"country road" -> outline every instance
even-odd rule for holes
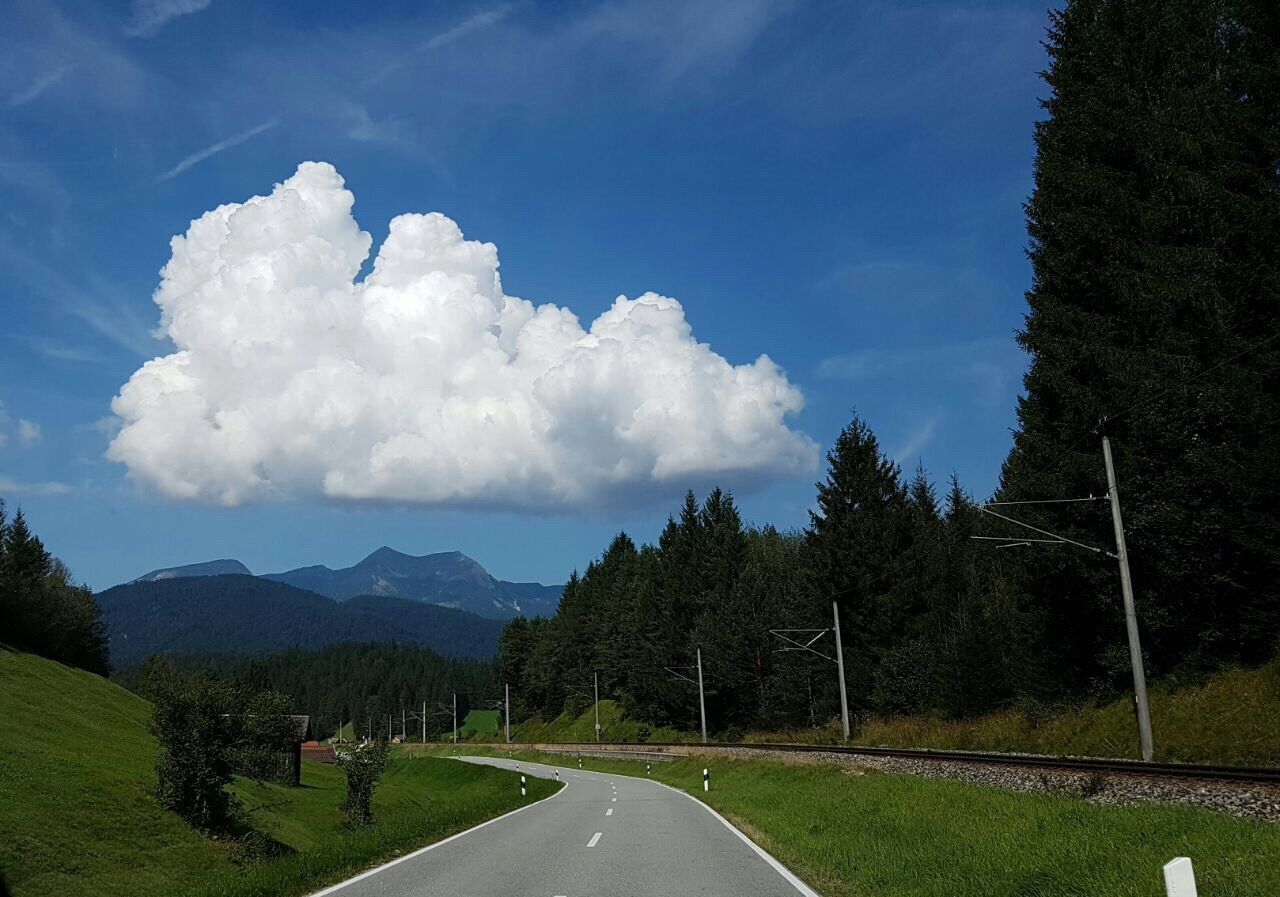
[[[343,897],[673,897],[693,894],[711,897],[818,897],[815,893],[700,802],[653,781],[562,767],[558,771],[566,786],[554,796],[313,895]],[[556,767],[496,758],[468,757],[461,760],[518,770],[527,775],[554,779]]]

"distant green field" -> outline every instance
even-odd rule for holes
[[[159,805],[152,793],[157,746],[145,728],[151,707],[141,698],[104,679],[30,655],[0,648],[0,868],[14,897],[159,897],[163,895],[303,895],[397,853],[439,839],[522,804],[513,774],[439,759],[394,757],[374,800],[376,825],[354,834],[344,830],[338,808],[344,792],[344,778],[334,766],[304,762],[301,789],[238,780],[234,788],[260,841],[276,842],[281,859],[252,861],[241,843],[206,839]],[[556,786],[530,779],[528,801],[548,796]]]
[[[1020,793],[958,782],[870,772],[861,775],[842,765],[698,757],[652,765],[650,776],[706,801],[826,897],[1164,897],[1160,866],[1177,855],[1192,857],[1201,894],[1211,897],[1274,897],[1280,893],[1280,826],[1182,806],[1110,806],[1062,796]],[[643,762],[585,759],[586,768],[646,777]],[[528,751],[515,751],[516,758],[576,766],[576,760]],[[702,768],[711,771],[711,792],[702,792]],[[484,754],[482,746],[463,746],[462,753]]]

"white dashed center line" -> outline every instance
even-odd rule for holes
[[[606,812],[606,816],[611,816],[614,812],[613,808],[609,808]]]
[[[588,848],[594,848],[602,836],[602,832],[597,832],[591,838],[587,845]]]

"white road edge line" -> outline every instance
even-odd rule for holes
[[[687,798],[702,807],[720,822],[770,865],[804,897],[820,897],[820,895],[769,853],[753,841],[713,808],[689,793],[660,782],[655,783]]]
[[[773,867],[774,871],[789,883],[805,897],[821,897],[823,896],[801,880],[799,876],[778,861],[766,850],[740,832],[735,825],[726,819],[709,805],[702,802],[688,792],[670,786],[665,782],[656,782],[652,779],[644,779],[636,775],[627,775],[627,778],[636,779],[637,782],[652,782],[661,786],[668,791],[675,791],[679,796],[687,798],[720,820],[722,825],[734,834],[759,857]],[[311,894],[311,897],[321,897],[321,894]],[[613,801],[617,802],[618,798],[614,796]],[[550,800],[549,796],[543,800]],[[520,809],[515,811],[520,814]],[[528,807],[521,807],[522,810]]]
[[[594,848],[602,836],[603,832],[596,832],[589,841],[586,846],[589,848]]]
[[[423,847],[336,884],[310,894],[308,897],[323,897],[335,893],[352,884],[421,855],[481,829],[553,799],[568,790],[569,785],[565,782],[562,788],[547,797],[521,807]]]

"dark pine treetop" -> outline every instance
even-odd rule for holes
[[[1035,191],[1026,206],[1033,276],[1021,344],[1032,357],[1018,411],[1020,426],[1002,474],[1002,498],[1024,500],[1102,495],[1106,489],[1100,442],[1104,429],[1113,441],[1141,625],[1155,671],[1264,659],[1275,647],[1280,611],[1279,477],[1280,317],[1280,7],[1272,0],[1072,0],[1050,17],[1047,118],[1036,125]],[[1057,548],[1026,551],[1029,590],[1042,607],[1066,687],[1081,687],[1128,673],[1115,565]],[[1106,502],[1030,510],[1025,517],[1098,546],[1112,547]]]

